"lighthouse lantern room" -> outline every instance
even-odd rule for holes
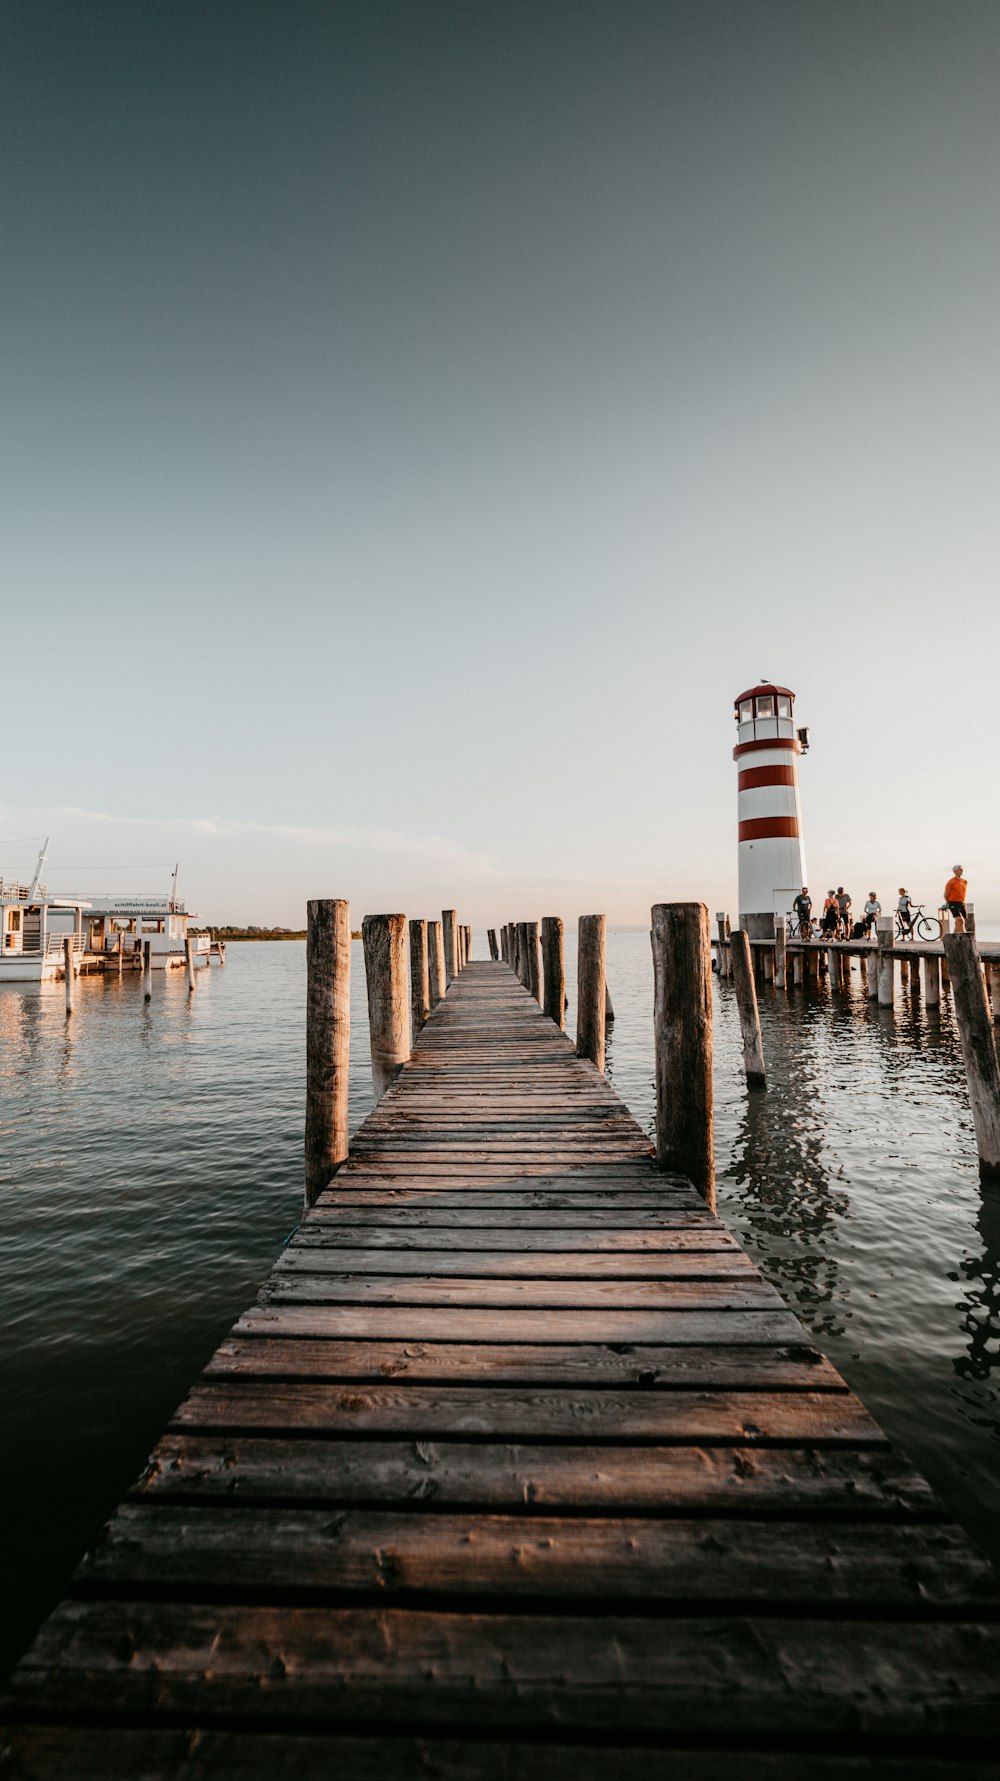
[[[796,766],[797,756],[808,748],[808,730],[795,728],[793,691],[764,680],[735,700],[738,741],[733,753],[738,767],[739,920],[752,938],[766,938],[774,932],[776,916],[783,917],[803,884],[807,882]]]

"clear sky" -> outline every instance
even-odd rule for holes
[[[995,0],[360,0],[9,0],[0,7],[0,504],[1,871],[31,864],[34,833],[53,833],[51,887],[158,889],[178,856],[189,901],[212,920],[299,922],[307,895],[349,895],[356,910],[460,907],[473,921],[604,908],[616,922],[644,921],[651,900],[691,896],[735,911],[736,801],[731,698],[763,673],[793,687],[814,743],[800,773],[811,881],[937,897],[955,858],[966,864],[978,910],[998,913],[1000,16]]]

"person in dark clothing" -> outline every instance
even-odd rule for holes
[[[809,895],[807,886],[803,886],[800,892],[793,901],[793,910],[797,927],[808,934],[811,929],[811,918],[812,900]]]
[[[845,938],[849,938],[851,930],[851,898],[842,885],[837,890],[836,898],[839,916],[839,921]]]

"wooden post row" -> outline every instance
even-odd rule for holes
[[[345,900],[311,900],[307,907],[305,1198],[307,1208],[315,1201],[348,1153],[348,1095],[350,1027],[350,975],[351,941],[349,903]]]
[[[406,917],[402,913],[365,916],[362,926],[368,1000],[372,1069],[376,1104],[380,1101],[409,1055],[406,971]]]
[[[1000,1178],[1000,1070],[994,1033],[975,936],[967,931],[945,935],[944,944],[955,1013],[964,1059],[981,1173],[984,1178]]]
[[[734,984],[740,1020],[745,1071],[748,1086],[766,1087],[766,1075],[757,997],[748,935],[743,928],[732,930],[730,945]]]
[[[656,1100],[656,1155],[660,1167],[688,1177],[710,1205],[714,1206],[714,1122],[712,1068],[713,1057],[710,932],[707,907],[700,904],[662,904],[651,910],[651,937],[654,973],[654,1032]]]
[[[543,974],[543,1010],[563,1031],[565,1026],[565,981],[564,930],[562,918],[551,916],[542,919],[541,936]]]
[[[416,1043],[416,1038],[429,1016],[431,1006],[427,924],[426,919],[411,919],[409,923],[410,997],[412,1043]]]
[[[605,972],[606,916],[599,914],[580,916],[578,924],[577,1021],[576,1040],[576,1056],[591,1059],[602,1073],[605,1061]]]
[[[192,994],[196,988],[196,983],[194,957],[194,942],[192,938],[185,938],[185,953],[188,990]]]
[[[432,920],[427,922],[429,996],[431,1009],[435,1007],[445,994],[447,985],[442,923]]]

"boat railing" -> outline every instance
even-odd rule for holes
[[[74,956],[81,956],[86,949],[86,942],[83,936],[77,934],[69,935],[54,933],[47,933],[46,938],[45,956],[50,957],[63,955],[64,941],[68,938],[72,943],[72,949]],[[40,951],[40,939],[32,950]],[[31,950],[26,944],[24,950]]]

